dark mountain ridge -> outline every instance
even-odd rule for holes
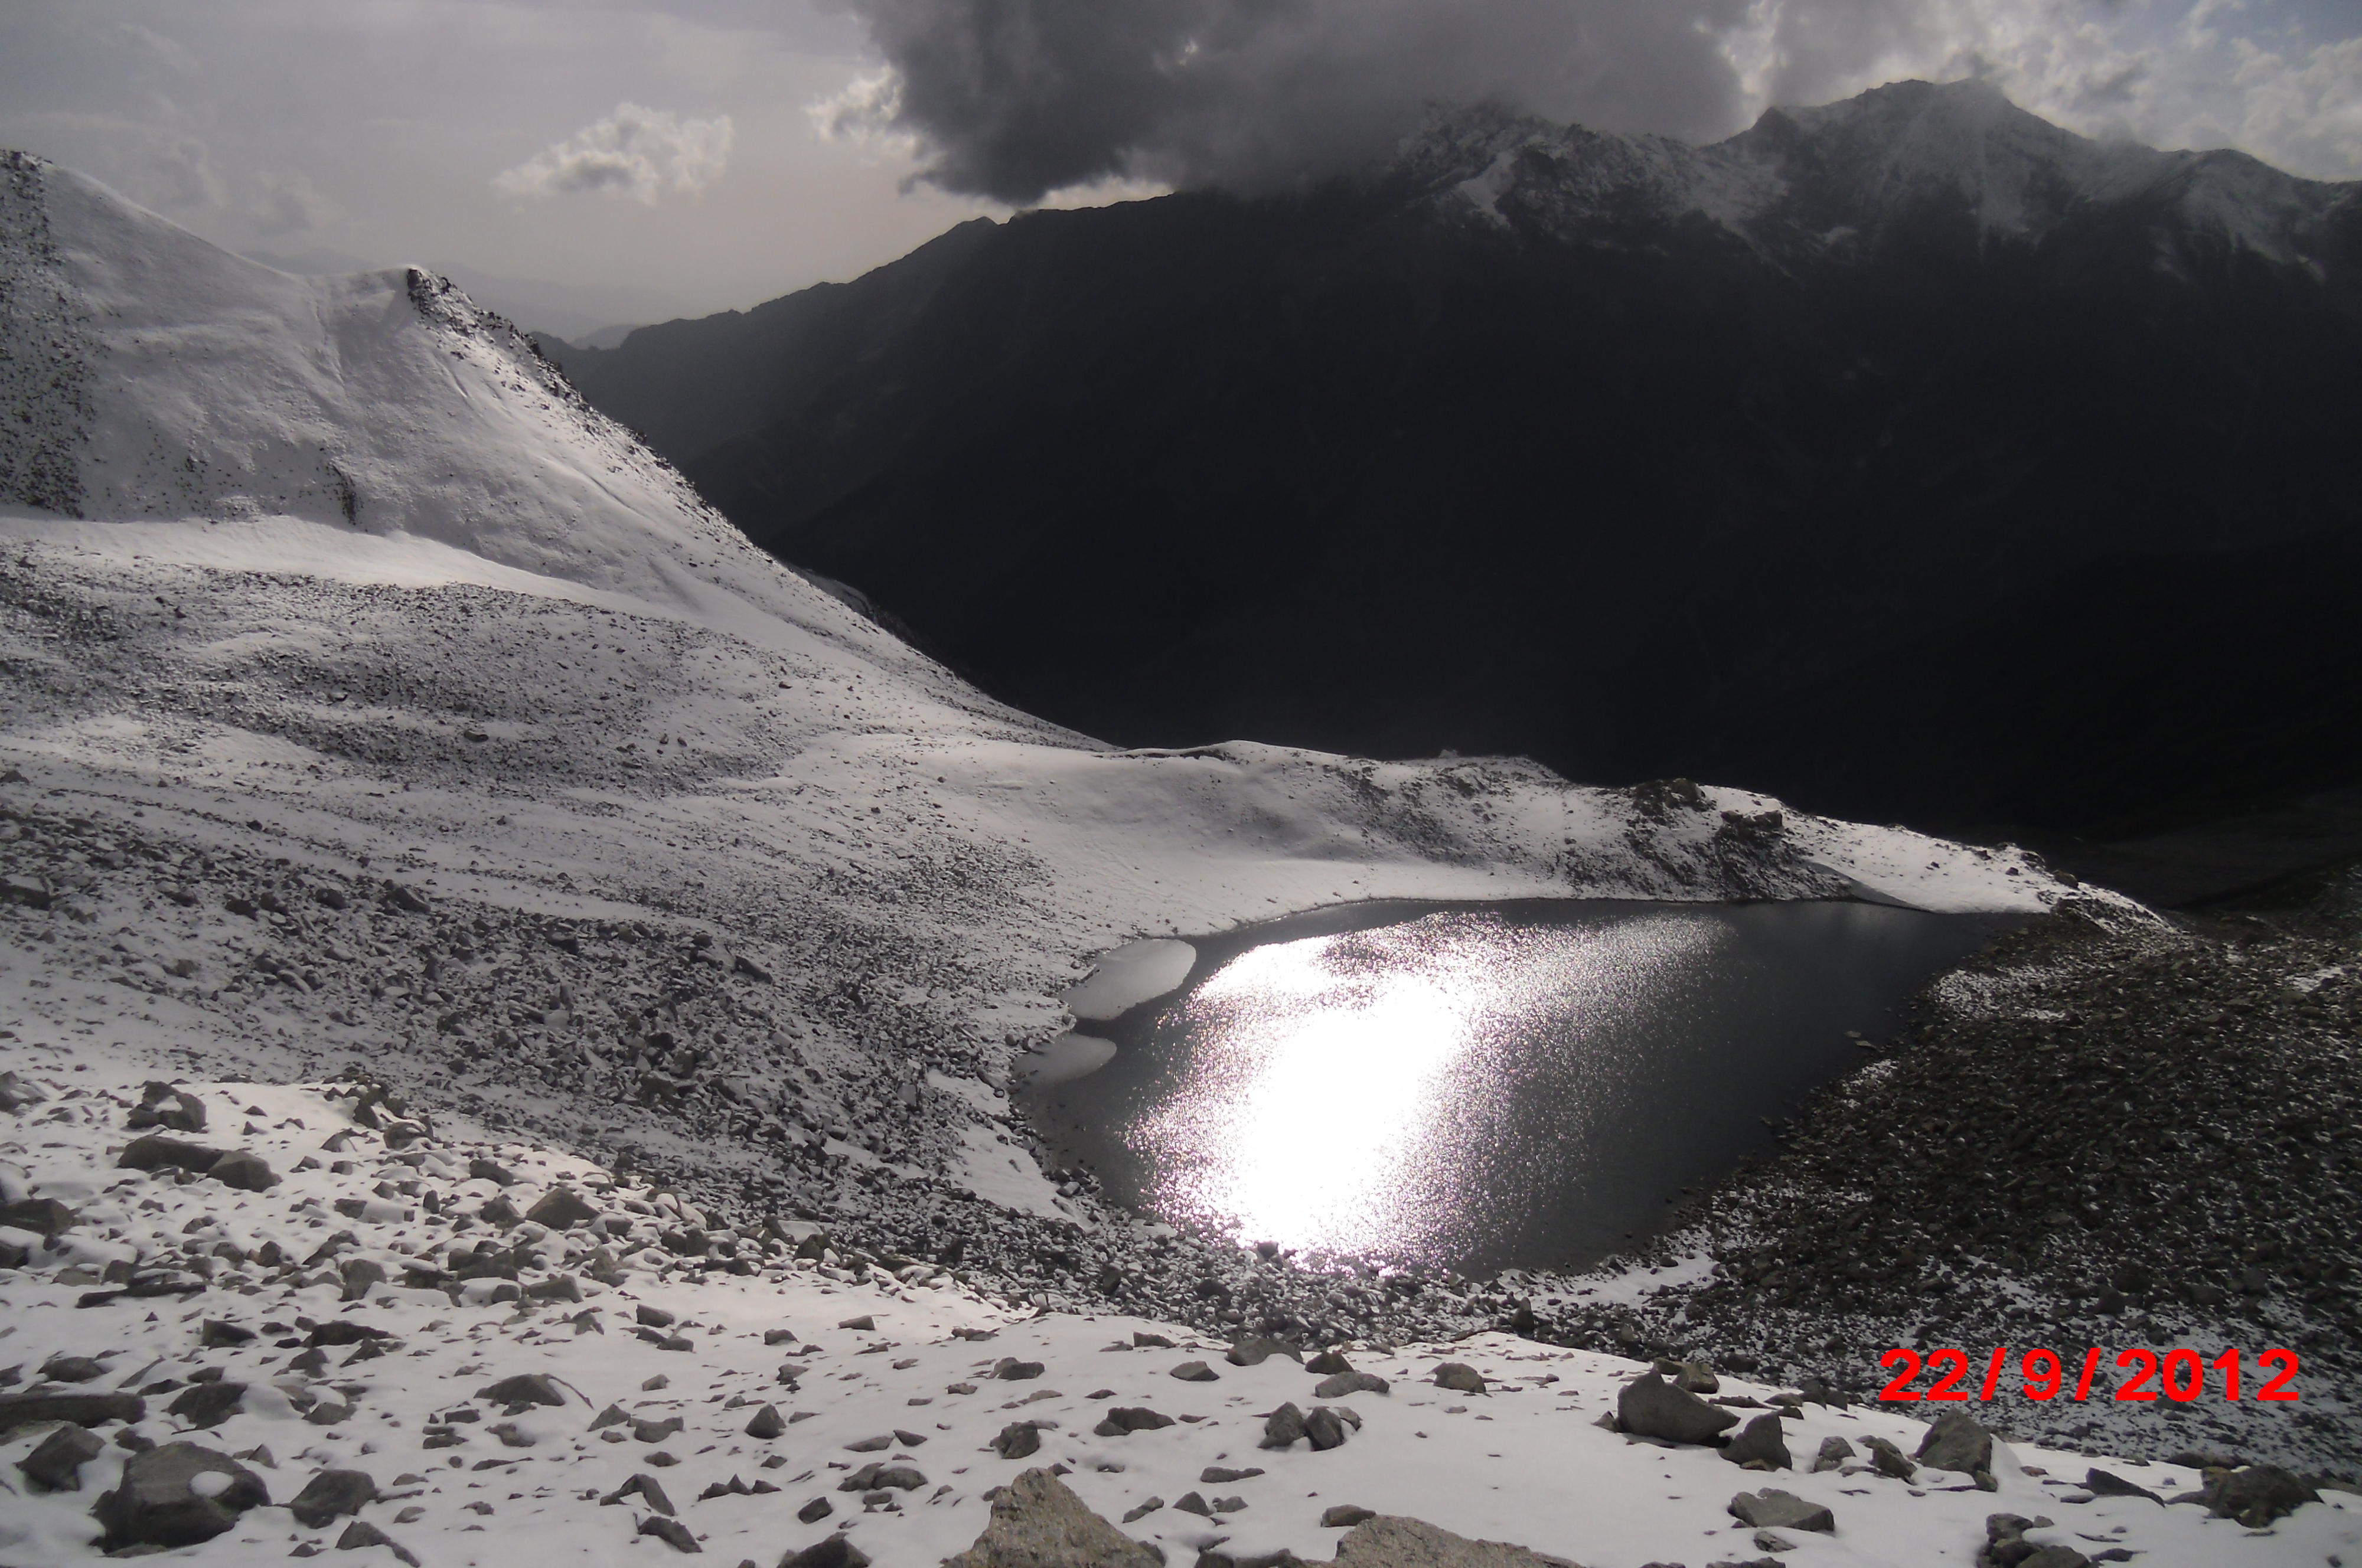
[[[553,350],[595,404],[642,430],[764,548],[855,585],[1007,699],[1112,741],[1159,745],[1242,736],[1385,755],[1519,751],[1594,782],[1688,773],[1775,790],[1814,808],[1940,825],[2099,833],[2253,806],[2362,773],[2362,667],[2334,589],[2356,557],[2362,469],[2362,187],[2299,181],[2236,153],[2166,153],[2074,138],[1975,84],[1901,83],[1819,109],[1771,112],[1743,135],[1703,149],[1469,110],[1439,116],[1392,167],[1291,200],[1204,194],[964,225],[888,268],[735,314],[638,330],[613,351]]]

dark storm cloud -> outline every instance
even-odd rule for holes
[[[1745,0],[851,0],[898,77],[899,93],[845,101],[840,118],[915,136],[933,156],[928,177],[948,189],[1023,203],[1054,189],[1113,176],[1257,188],[1327,172],[1376,153],[1416,123],[1426,103],[1491,99],[1602,127],[1708,136],[1729,128],[1743,90],[1723,40],[1749,14]]]

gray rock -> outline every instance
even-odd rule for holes
[[[873,1462],[857,1468],[840,1482],[838,1490],[847,1492],[864,1492],[884,1489],[915,1490],[927,1484],[926,1477],[913,1466],[893,1465]]]
[[[72,1385],[93,1381],[105,1373],[105,1364],[94,1357],[75,1355],[61,1352],[51,1354],[39,1367],[39,1375],[50,1382]]]
[[[1260,1476],[1267,1473],[1260,1467],[1239,1469],[1217,1465],[1209,1465],[1201,1471],[1199,1480],[1202,1485],[1225,1485]]]
[[[1835,1527],[1833,1513],[1827,1507],[1802,1499],[1784,1490],[1768,1488],[1755,1494],[1742,1493],[1736,1495],[1727,1505],[1727,1511],[1749,1528],[1785,1529],[1819,1532],[1834,1532]]]
[[[2259,1529],[2305,1503],[2321,1501],[2315,1489],[2283,1469],[2267,1465],[2255,1465],[2216,1477],[2204,1487],[2202,1497],[2211,1515],[2235,1518],[2251,1529]]]
[[[1709,1404],[1694,1395],[1677,1388],[1652,1371],[1637,1377],[1619,1392],[1617,1406],[1618,1427],[1626,1432],[1683,1443],[1705,1443],[1738,1423],[1738,1418],[1727,1409]]]
[[[1037,1468],[1023,1472],[993,1499],[991,1520],[967,1551],[945,1561],[944,1568],[1163,1568],[1162,1556],[1127,1536],[1091,1511],[1048,1470]]]
[[[487,1158],[477,1156],[470,1158],[469,1165],[469,1178],[488,1180],[502,1187],[513,1185],[518,1178],[508,1169]]]
[[[869,1314],[863,1314],[838,1321],[836,1326],[841,1330],[866,1332],[874,1331],[876,1327],[874,1316]]]
[[[270,1504],[267,1488],[259,1476],[230,1456],[188,1442],[175,1441],[131,1456],[116,1488],[102,1496],[92,1512],[105,1530],[104,1547],[111,1551],[132,1546],[176,1547],[197,1544],[229,1530],[246,1509]],[[218,1473],[231,1476],[228,1485],[211,1496],[202,1496],[190,1485],[198,1475]]]
[[[1201,1494],[1194,1490],[1184,1494],[1172,1505],[1176,1510],[1192,1513],[1203,1518],[1211,1518],[1213,1515],[1213,1508]]]
[[[622,1505],[631,1496],[637,1496],[648,1507],[662,1515],[672,1516],[676,1510],[657,1478],[641,1472],[633,1475],[613,1492],[600,1498],[601,1507]]]
[[[2096,1496],[2140,1496],[2161,1505],[2163,1501],[2158,1495],[2103,1470],[2089,1468],[2084,1482],[2084,1488]]]
[[[1824,1439],[1811,1468],[1816,1473],[1841,1468],[1846,1460],[1853,1456],[1856,1451],[1849,1441],[1842,1437],[1831,1436]]]
[[[78,1467],[104,1452],[105,1441],[82,1426],[67,1423],[57,1428],[17,1463],[19,1469],[39,1487],[53,1491],[77,1491],[82,1484]]]
[[[1739,1465],[1760,1461],[1774,1469],[1793,1469],[1791,1454],[1785,1443],[1781,1418],[1775,1414],[1767,1414],[1749,1420],[1740,1434],[1729,1441],[1720,1452],[1722,1459]]]
[[[1121,1521],[1126,1524],[1133,1523],[1164,1507],[1165,1504],[1161,1497],[1153,1496],[1126,1511]]]
[[[1303,1411],[1292,1402],[1286,1402],[1267,1416],[1265,1430],[1260,1446],[1266,1449],[1285,1449],[1306,1435],[1306,1420]]]
[[[341,1297],[346,1303],[365,1299],[374,1286],[386,1283],[388,1276],[384,1266],[372,1260],[356,1257],[344,1259],[338,1267]]]
[[[1340,1541],[1332,1568],[1575,1568],[1566,1560],[1512,1544],[1464,1538],[1417,1519],[1380,1515],[1354,1526]]]
[[[144,1086],[141,1104],[127,1116],[126,1127],[134,1130],[160,1126],[176,1132],[193,1132],[204,1131],[208,1117],[204,1101],[193,1094],[160,1081],[149,1081]]]
[[[1038,1452],[1041,1445],[1040,1431],[1035,1422],[1017,1421],[1007,1424],[991,1442],[992,1451],[999,1457],[1005,1459],[1017,1459],[1029,1456]]]
[[[762,1440],[775,1439],[785,1430],[786,1422],[774,1405],[765,1403],[744,1429],[745,1435]]]
[[[1179,1380],[1194,1382],[1209,1382],[1219,1380],[1220,1374],[1215,1373],[1204,1361],[1189,1361],[1170,1369],[1169,1375]]]
[[[1109,1409],[1103,1419],[1094,1429],[1096,1434],[1105,1436],[1127,1435],[1134,1431],[1158,1430],[1175,1425],[1174,1419],[1150,1408],[1135,1407],[1119,1407]]]
[[[193,1385],[181,1392],[166,1408],[166,1413],[195,1429],[209,1429],[219,1425],[240,1409],[247,1385],[236,1382],[222,1381]]]
[[[801,1522],[811,1523],[827,1517],[834,1511],[833,1502],[822,1495],[811,1499],[799,1509],[797,1517]]]
[[[810,1547],[789,1552],[781,1558],[778,1568],[868,1568],[870,1558],[841,1534],[833,1534]]]
[[[1351,1504],[1332,1505],[1323,1511],[1320,1520],[1321,1528],[1351,1528],[1378,1517],[1375,1510]]]
[[[1917,1466],[1889,1440],[1880,1437],[1864,1437],[1864,1446],[1871,1452],[1872,1467],[1877,1474],[1907,1482],[1914,1478]]]
[[[375,1500],[379,1494],[372,1477],[359,1470],[326,1469],[315,1474],[287,1507],[299,1522],[310,1529],[324,1528],[338,1516],[358,1516],[362,1507]]]
[[[252,1342],[258,1336],[255,1331],[219,1320],[207,1320],[201,1326],[200,1345],[205,1348],[227,1348]]]
[[[208,1177],[238,1190],[263,1192],[276,1185],[281,1178],[267,1162],[250,1151],[237,1150],[223,1154],[209,1165],[204,1173]]]
[[[1314,1451],[1325,1451],[1343,1446],[1347,1439],[1346,1427],[1337,1411],[1326,1406],[1319,1406],[1306,1416],[1304,1421],[1305,1433]]]
[[[635,1527],[637,1534],[660,1539],[679,1551],[686,1553],[701,1553],[701,1548],[688,1527],[676,1518],[652,1515],[640,1519]]]
[[[567,1403],[565,1395],[550,1376],[540,1374],[520,1374],[478,1390],[475,1398],[506,1406],[533,1405],[561,1408]]]
[[[45,1237],[53,1237],[71,1229],[79,1222],[79,1212],[52,1198],[27,1198],[0,1205],[0,1225],[36,1232]]]
[[[1345,1370],[1323,1378],[1314,1388],[1314,1397],[1322,1399],[1338,1398],[1363,1392],[1387,1394],[1391,1388],[1388,1380],[1376,1375],[1360,1371]]]
[[[1242,1339],[1228,1349],[1225,1359],[1231,1364],[1243,1367],[1258,1365],[1273,1355],[1276,1354],[1301,1361],[1301,1354],[1297,1348],[1281,1340],[1264,1336],[1249,1336]]]
[[[524,1218],[528,1222],[545,1225],[555,1231],[565,1231],[577,1224],[598,1218],[602,1210],[567,1187],[559,1186],[551,1188],[526,1211]]]
[[[1435,1386],[1457,1391],[1480,1395],[1486,1392],[1486,1384],[1484,1376],[1470,1365],[1458,1363],[1444,1363],[1436,1367],[1432,1380]]]
[[[1971,1475],[1981,1488],[1993,1490],[1992,1472],[1992,1434],[1964,1411],[1953,1411],[1936,1419],[1916,1451],[1915,1457],[1927,1467]]]
[[[1706,1364],[1701,1362],[1685,1362],[1660,1357],[1654,1364],[1654,1369],[1683,1391],[1700,1395],[1712,1395],[1719,1392],[1719,1379]]]
[[[996,1364],[992,1376],[1001,1380],[1025,1380],[1040,1378],[1045,1368],[1043,1363],[1021,1361],[1013,1357],[1003,1357]]]
[[[223,1151],[152,1132],[129,1143],[116,1158],[117,1168],[149,1171],[168,1168],[184,1169],[194,1175],[205,1175],[223,1156]]]
[[[895,1441],[891,1432],[855,1441],[844,1445],[846,1451],[856,1452],[881,1452],[892,1446]]]
[[[2015,1568],[2091,1568],[2091,1559],[2078,1550],[2063,1545],[2054,1545],[2037,1550],[2031,1555],[2021,1560]]]

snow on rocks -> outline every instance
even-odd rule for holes
[[[1606,1568],[1746,1558],[1760,1529],[1827,1537],[1849,1562],[1971,1564],[1997,1540],[2134,1552],[2147,1565],[2318,1562],[2362,1538],[2352,1498],[2257,1470],[2219,1474],[2052,1453],[1872,1410],[1782,1401],[1766,1416],[1805,1453],[1871,1444],[1982,1459],[1985,1474],[1821,1467],[1735,1493],[1725,1451],[1601,1430],[1632,1386],[1672,1386],[1630,1361],[1492,1334],[1432,1344],[1351,1343],[1311,1357],[1227,1345],[1137,1318],[1039,1313],[961,1283],[822,1264],[778,1234],[744,1236],[746,1273],[668,1253],[646,1213],[663,1194],[586,1162],[439,1123],[399,1147],[353,1120],[353,1086],[175,1085],[245,1118],[257,1152],[288,1172],[276,1187],[248,1192],[171,1165],[132,1171],[116,1165],[139,1082],[64,1073],[34,1080],[67,1117],[17,1115],[0,1150],[28,1191],[68,1195],[77,1219],[26,1266],[0,1273],[0,1463],[20,1494],[0,1514],[0,1554],[61,1563],[144,1542],[220,1563],[368,1546],[420,1563],[601,1560],[628,1547],[769,1562],[818,1548],[885,1565],[1020,1562],[1060,1540],[1096,1562],[1215,1559],[1397,1563],[1418,1536],[1432,1562],[1505,1563],[1530,1553]],[[187,1273],[180,1297],[92,1300],[95,1247],[133,1264]],[[521,1218],[488,1167],[574,1197],[592,1212],[562,1230]],[[1352,1372],[1382,1380],[1348,1407],[1317,1403],[1316,1384]],[[2069,1482],[2099,1464],[2142,1480],[2109,1493]],[[60,1356],[97,1366],[83,1383],[47,1385]],[[1778,1391],[1723,1376],[1724,1397],[1765,1400]],[[349,1296],[350,1263],[376,1263],[382,1276]],[[1217,1382],[1175,1381],[1187,1363],[1223,1365]],[[536,1288],[562,1277],[579,1286],[579,1303]],[[666,1319],[654,1341],[629,1331],[641,1318]],[[2275,1533],[2246,1538],[2241,1514]]]

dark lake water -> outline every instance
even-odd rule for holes
[[[1896,1003],[2015,922],[1849,902],[1718,904],[1540,901],[1491,907],[1361,904],[1198,942],[1184,988],[1083,1029],[1044,1058],[1020,1089],[1042,1131],[1100,1174],[1113,1198],[1164,1219],[1230,1229],[1240,1240],[1339,1253],[1411,1256],[1471,1272],[1510,1266],[1585,1265],[1662,1225],[1670,1198],[1710,1181],[1772,1141],[1764,1120],[1786,1116],[1814,1089],[1870,1059],[1847,1032],[1882,1038]]]

